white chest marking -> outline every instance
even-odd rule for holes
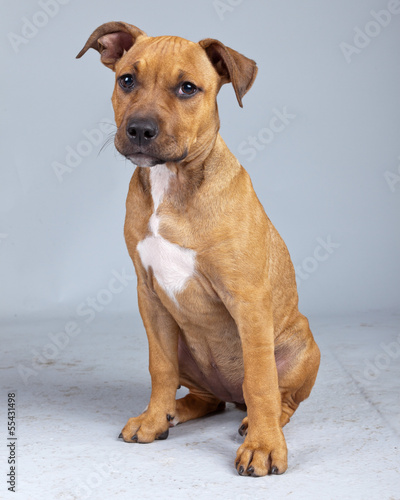
[[[157,209],[162,202],[165,193],[168,189],[170,177],[174,175],[165,165],[158,165],[151,168],[150,173],[151,192],[153,200],[154,211],[149,220],[149,230],[153,233],[138,243],[137,248],[143,265],[147,270],[151,265],[155,278],[159,284],[174,301],[176,301],[175,295],[184,290],[188,279],[194,275],[195,269],[196,252],[192,250],[170,242],[162,237],[159,233],[160,218],[157,214]]]

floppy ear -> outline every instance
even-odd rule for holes
[[[208,57],[221,78],[221,85],[227,83],[232,82],[239,105],[243,108],[242,98],[251,87],[255,79],[257,72],[257,67],[255,62],[234,50],[226,46],[218,40],[212,39],[204,39],[198,43],[206,52]]]
[[[124,52],[129,50],[134,44],[139,36],[147,36],[144,32],[135,26],[121,22],[110,22],[102,25],[95,30],[91,35],[83,48],[75,58],[79,58],[83,56],[89,48],[93,48],[101,54],[101,62],[114,71],[116,62],[123,56]]]

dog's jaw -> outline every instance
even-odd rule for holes
[[[163,164],[165,162],[161,159],[160,159],[141,153],[135,153],[137,154],[132,154],[125,157],[128,159],[135,165],[142,167],[154,167],[154,166]]]

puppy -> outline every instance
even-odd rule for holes
[[[294,269],[286,246],[264,211],[253,189],[249,176],[219,135],[219,119],[216,98],[222,84],[231,83],[240,107],[243,97],[253,84],[257,71],[256,63],[215,39],[206,39],[196,43],[173,36],[150,37],[133,25],[112,21],[94,30],[78,57],[91,47],[101,54],[101,62],[115,72],[115,86],[112,98],[117,128],[115,146],[119,152],[137,166],[130,183],[126,206],[125,240],[137,274],[139,307],[148,338],[152,390],[148,408],[141,415],[129,419],[120,436],[125,442],[147,443],[168,437],[169,427],[223,408],[228,401],[247,406],[247,414],[238,430],[245,438],[237,453],[235,465],[239,475],[259,476],[283,473],[287,468],[287,448],[282,429],[313,387],[319,366],[320,354],[306,319],[299,311]],[[181,384],[190,390],[184,398],[176,400],[176,390]]]

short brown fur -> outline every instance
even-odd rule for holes
[[[223,83],[232,82],[239,105],[254,81],[257,70],[255,62],[215,40],[207,39],[197,44],[177,37],[150,37],[134,26],[124,23],[106,23],[94,31],[78,58],[92,47],[100,52],[103,63],[115,71],[117,80],[112,99],[118,129],[115,139],[116,148],[125,156],[138,164],[130,184],[126,205],[125,239],[137,273],[139,307],[148,338],[152,389],[149,406],[140,416],[129,419],[121,434],[126,442],[149,442],[167,437],[169,427],[223,408],[228,401],[247,405],[247,414],[238,431],[246,438],[237,453],[235,465],[240,475],[262,476],[270,473],[281,474],[287,469],[287,449],[282,427],[288,422],[302,400],[308,397],[316,379],[321,356],[306,319],[299,311],[294,269],[286,246],[267,216],[255,193],[248,175],[220,137],[216,96]],[[173,300],[158,283],[151,268],[143,268],[137,247],[149,232],[149,219],[153,212],[149,166],[164,162],[173,175],[167,192],[157,212],[161,221],[159,232],[165,240],[196,252],[195,274]],[[131,118],[150,119],[157,124],[157,137],[139,150],[126,135]],[[196,95],[183,99],[176,92],[182,80],[194,82],[199,90]],[[134,74],[136,84],[131,92],[125,92],[118,83],[118,78],[125,74]],[[181,384],[189,388],[189,395],[175,401],[177,387]]]

